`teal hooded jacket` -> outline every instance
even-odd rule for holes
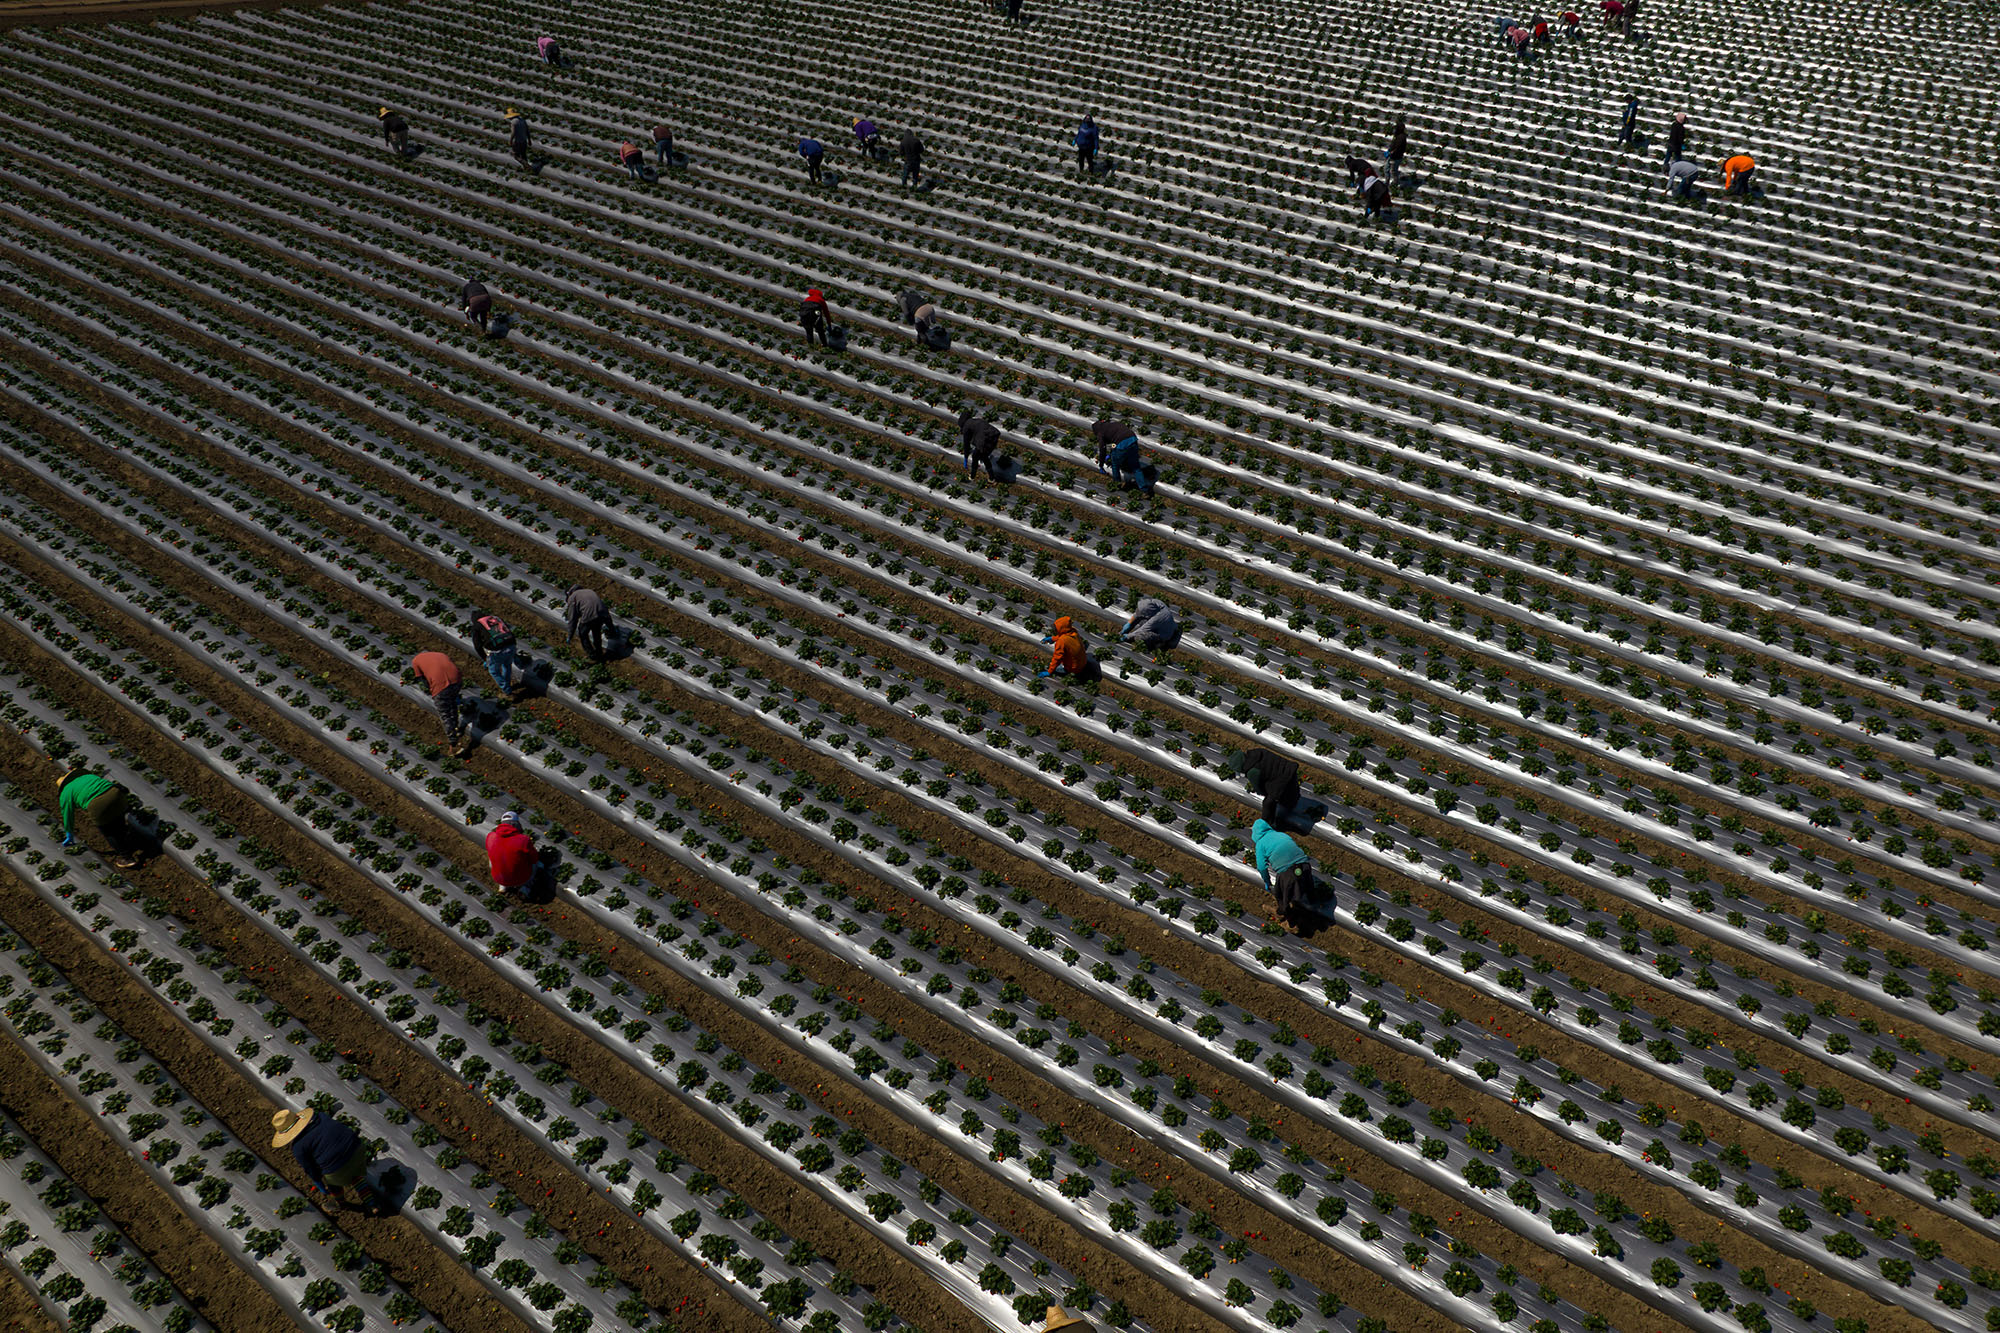
[[[1270,890],[1273,877],[1289,869],[1308,862],[1309,857],[1290,836],[1274,828],[1266,821],[1260,819],[1253,824],[1252,829],[1256,868],[1265,887]]]

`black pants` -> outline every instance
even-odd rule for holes
[[[1273,892],[1280,912],[1288,915],[1303,911],[1317,905],[1320,895],[1310,864],[1303,863],[1279,873],[1273,880]]]
[[[611,627],[611,618],[607,616],[581,622],[578,627],[578,638],[585,652],[594,659],[602,659],[605,655],[604,635]]]
[[[822,176],[822,159],[818,157],[808,157],[806,162],[809,178],[815,184],[823,183]]]
[[[1079,167],[1080,171],[1087,173],[1094,171],[1094,163],[1096,151],[1095,146],[1079,146],[1077,150]]]
[[[815,314],[801,318],[809,346],[817,339],[822,346],[827,345],[827,337],[828,321],[822,316]]]

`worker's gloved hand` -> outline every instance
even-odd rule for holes
[[[62,845],[66,847],[73,846],[75,842],[75,836],[72,832],[63,836]]]
[[[1044,644],[1051,644],[1053,635],[1046,635],[1041,638],[1040,642]]]
[[[1051,678],[1051,673],[1047,671],[1041,671],[1037,673],[1038,678]]]

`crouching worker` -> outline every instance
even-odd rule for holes
[[[1693,196],[1695,184],[1703,173],[1703,169],[1692,159],[1682,158],[1670,164],[1667,172],[1670,194],[1673,198],[1689,198]]]
[[[1756,169],[1756,161],[1747,153],[1739,151],[1722,163],[1724,194],[1747,197],[1750,193],[1752,177]]]
[[[643,150],[630,139],[623,141],[618,151],[618,158],[631,178],[642,181],[646,179],[646,169]]]
[[[1326,812],[1322,803],[1304,801],[1298,779],[1298,765],[1292,761],[1262,748],[1254,748],[1226,756],[1221,769],[1223,775],[1241,775],[1252,794],[1260,798],[1260,818],[1278,828],[1301,830]]]
[[[1180,641],[1182,630],[1175,612],[1165,603],[1157,599],[1145,598],[1139,604],[1120,632],[1120,638],[1156,653],[1172,649]]]
[[[1123,487],[1136,487],[1149,495],[1152,488],[1151,472],[1142,464],[1142,451],[1134,430],[1126,422],[1106,418],[1093,424],[1093,434],[1096,444],[1096,461],[1099,472],[1110,476]]]
[[[374,1156],[374,1148],[347,1125],[330,1116],[307,1109],[302,1111],[282,1110],[273,1115],[274,1147],[289,1148],[308,1181],[308,1193],[327,1195],[329,1203],[338,1208],[340,1191],[352,1191],[355,1205],[367,1208],[376,1193],[365,1177]]]
[[[977,417],[969,407],[960,413],[961,451],[967,478],[983,467],[989,479],[999,480],[995,473],[995,457],[1001,438],[998,429],[990,421]]]
[[[1273,894],[1280,914],[1296,927],[1301,916],[1330,905],[1330,898],[1316,882],[1311,860],[1291,837],[1260,819],[1252,825],[1256,869],[1266,889]]]
[[[511,811],[504,814],[485,840],[493,882],[502,892],[526,899],[534,898],[538,890],[554,887],[549,867],[516,813]]]
[[[543,36],[537,39],[537,51],[541,59],[550,65],[563,65],[565,61],[561,48],[557,40],[549,36]]]
[[[935,350],[942,350],[949,345],[949,336],[945,328],[942,315],[933,302],[920,292],[912,290],[901,293],[899,300],[904,319],[913,326],[918,342]]]
[[[60,771],[57,781],[58,809],[64,847],[76,843],[76,824],[79,813],[99,835],[108,847],[114,867],[127,870],[136,868],[146,841],[131,828],[129,817],[135,804],[127,789],[103,776],[89,771],[80,763]]]
[[[1054,621],[1051,634],[1043,637],[1042,642],[1051,646],[1052,651],[1048,669],[1038,673],[1041,678],[1064,676],[1080,680],[1096,679],[1099,673],[1097,665],[1090,657],[1086,646],[1071,617],[1063,616]]]
[[[468,282],[462,287],[460,308],[470,321],[478,324],[483,334],[489,332],[492,302],[491,293],[477,280]]]
[[[1389,207],[1391,188],[1388,181],[1380,175],[1370,175],[1360,191],[1364,207],[1364,217],[1373,217],[1385,212]]]

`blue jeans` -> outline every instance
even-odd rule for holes
[[[485,661],[486,668],[503,692],[511,690],[511,677],[515,666],[516,656],[516,648],[511,646],[491,651]]]
[[[671,144],[666,140],[655,140],[657,164],[662,168],[667,165]]]
[[[635,158],[625,163],[629,176],[634,179],[644,180],[642,159]]]

